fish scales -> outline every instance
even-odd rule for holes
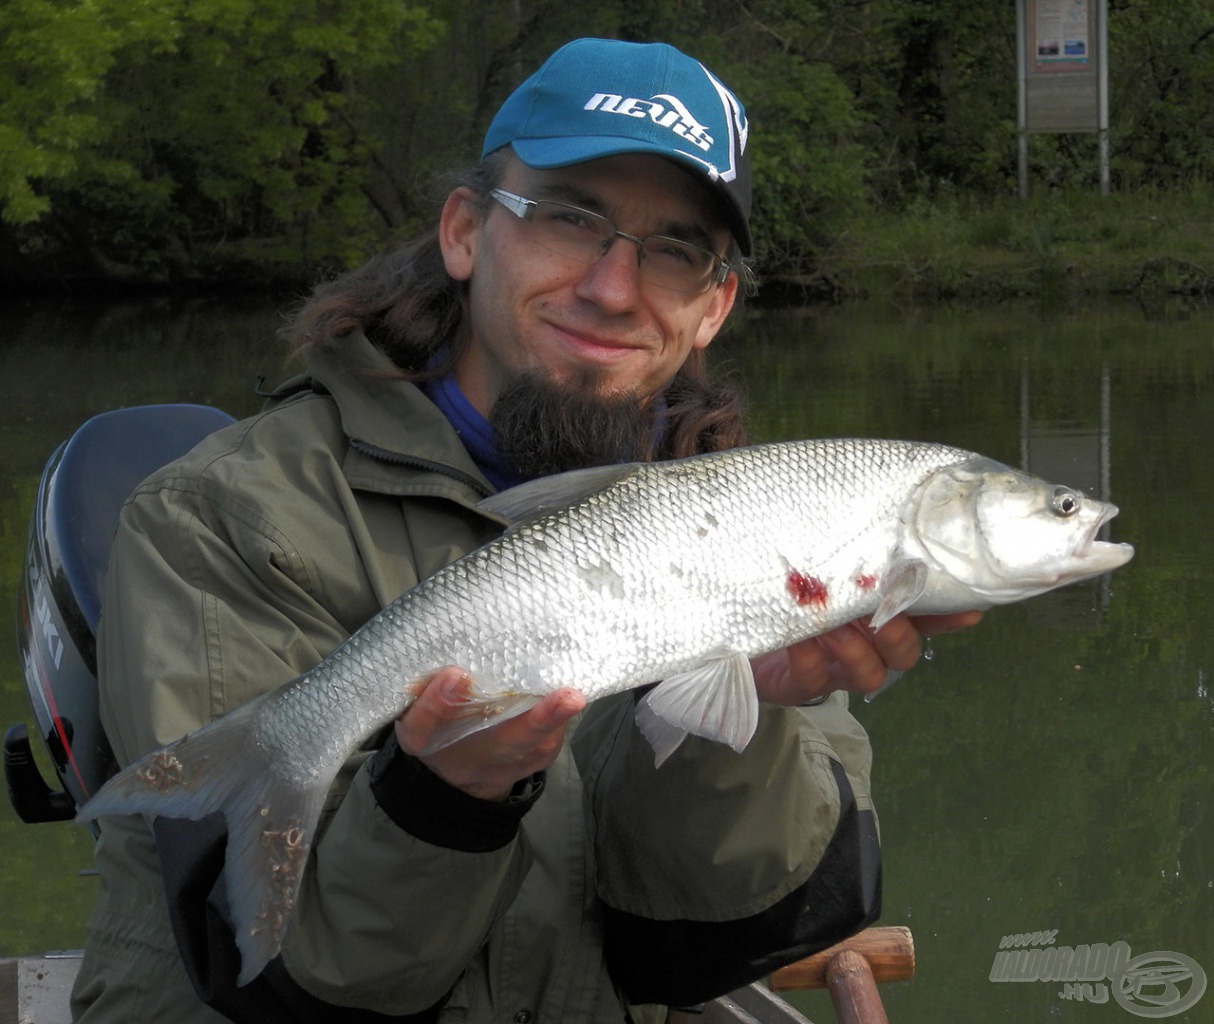
[[[803,637],[807,626],[822,632],[855,618],[872,597],[845,582],[862,566],[881,562],[896,541],[895,520],[884,514],[926,469],[958,458],[956,449],[913,444],[895,452],[878,445],[837,446],[825,442],[751,449],[739,468],[737,459],[645,466],[620,485],[531,525],[434,575],[364,627],[357,638],[332,657],[333,682],[320,706],[300,708],[306,718],[346,722],[344,740],[348,745],[405,710],[410,700],[407,686],[385,686],[385,680],[412,682],[452,663],[467,669],[483,697],[522,692],[538,697],[564,686],[575,686],[593,699],[675,674],[721,652],[763,653]],[[267,731],[261,737],[308,770],[322,754],[300,745],[297,719],[292,716],[278,737]],[[793,568],[823,581],[828,597],[812,607],[800,608],[789,597],[785,580]],[[739,472],[752,483],[742,491],[733,484]],[[308,701],[319,691],[301,687],[300,700]],[[390,657],[366,661],[368,649]]]
[[[340,767],[361,743],[408,708],[424,680],[445,665],[459,665],[472,679],[471,713],[446,738],[449,742],[526,709],[555,688],[573,685],[591,700],[648,683],[660,683],[638,704],[637,723],[661,761],[690,732],[745,749],[760,713],[748,659],[868,615],[876,627],[900,611],[958,611],[1017,600],[1125,564],[1133,549],[1096,539],[1117,509],[957,448],[906,441],[830,440],[761,445],[671,462],[588,470],[535,482],[485,501],[486,511],[515,521],[503,536],[442,569],[384,609],[311,671],[122,771],[82,811],[81,820],[122,812],[197,817],[220,810],[229,820],[228,885],[242,956],[242,984],[276,954],[325,796]],[[290,835],[292,857],[267,863],[265,851]]]
[[[323,690],[301,686],[299,713],[272,719],[260,736],[294,772],[310,778],[318,761],[361,739],[409,706],[409,684],[453,663],[466,669],[489,706],[498,695],[528,694],[539,697],[563,686],[577,686],[590,700],[686,671],[710,656],[735,651],[758,655],[852,620],[872,606],[872,595],[850,583],[863,567],[879,566],[897,540],[897,516],[889,515],[926,471],[969,455],[943,446],[822,441],[754,447],[720,457],[643,466],[615,487],[525,526],[501,541],[448,566],[391,605],[330,659],[331,685]],[[788,594],[790,570],[822,581],[827,598],[801,607]],[[341,733],[300,742],[304,719],[341,723]]]

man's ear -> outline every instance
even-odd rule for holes
[[[459,188],[449,194],[442,210],[439,226],[439,243],[447,272],[453,280],[466,281],[472,276],[480,227],[483,221],[483,215],[477,204],[475,194],[467,188]]]
[[[722,327],[731,310],[736,299],[739,282],[737,274],[731,273],[726,280],[711,292],[712,300],[700,324],[692,348],[705,349]]]

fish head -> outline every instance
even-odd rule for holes
[[[987,458],[975,457],[936,472],[921,486],[913,515],[912,531],[934,568],[948,575],[952,584],[990,604],[1009,603],[1116,569],[1130,560],[1134,552],[1132,545],[1098,540],[1099,530],[1119,512],[1115,505],[1086,496],[1079,490],[1050,483]]]

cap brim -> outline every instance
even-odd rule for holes
[[[609,156],[640,153],[652,154],[683,164],[699,178],[712,194],[721,200],[728,226],[735,238],[743,255],[749,257],[752,253],[752,240],[746,219],[725,184],[715,177],[716,171],[708,162],[689,153],[631,138],[615,136],[579,136],[564,138],[516,138],[510,143],[519,159],[528,166],[539,169],[559,168]]]

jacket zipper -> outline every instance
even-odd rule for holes
[[[350,445],[356,450],[371,457],[390,464],[415,468],[438,473],[469,487],[483,497],[487,497],[494,493],[474,477],[450,466],[437,462],[414,456],[407,456],[400,453],[385,449],[356,438],[350,438]]]

